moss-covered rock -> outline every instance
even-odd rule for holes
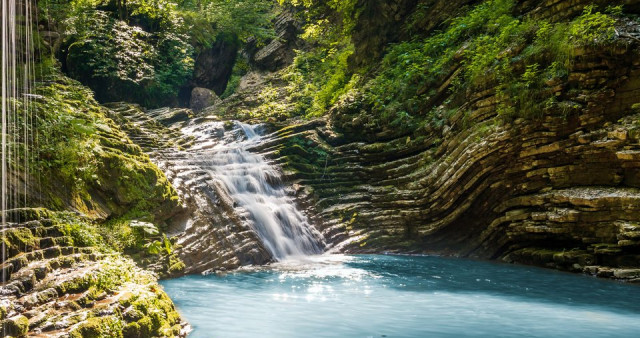
[[[9,336],[22,337],[26,337],[29,327],[29,321],[25,316],[19,315],[4,320],[2,323],[2,327],[3,333],[5,333]]]
[[[122,337],[125,332],[129,336],[152,337],[171,337],[180,335],[181,319],[172,302],[157,283],[157,276],[140,268],[130,259],[114,251],[101,234],[105,229],[86,219],[70,213],[46,212],[52,218],[30,221],[5,230],[19,231],[19,235],[4,236],[7,246],[15,249],[3,265],[11,267],[0,305],[0,320],[12,337],[26,335],[30,324],[32,330],[43,330],[45,334],[54,328],[75,337]],[[22,245],[27,240],[48,247],[40,249]],[[22,314],[30,312],[29,322]],[[69,245],[60,248],[57,244]],[[126,326],[132,322],[138,325]]]
[[[109,111],[95,103],[91,92],[77,82],[64,77],[52,69],[49,81],[42,83],[38,89],[42,96],[35,104],[39,122],[40,139],[47,140],[42,142],[38,160],[33,166],[39,170],[36,174],[42,178],[40,188],[43,193],[43,200],[39,202],[53,209],[75,209],[86,215],[103,218],[121,216],[133,209],[138,213],[145,212],[150,215],[158,215],[158,218],[168,217],[178,205],[178,199],[175,191],[164,175],[136,145],[132,143],[129,139],[112,120],[107,117]]]
[[[90,318],[80,324],[79,326],[69,333],[69,337],[74,338],[105,338],[109,337],[118,338],[123,338],[122,331],[122,322],[111,317],[97,317],[93,318]]]

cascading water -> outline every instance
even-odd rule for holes
[[[211,177],[220,184],[234,202],[235,211],[245,219],[258,235],[266,249],[278,260],[321,253],[324,247],[322,236],[310,223],[308,219],[297,207],[283,184],[280,171],[263,156],[248,150],[264,140],[259,131],[260,127],[236,122],[231,130],[226,131],[222,122],[208,122],[203,124],[195,124],[184,129],[184,132],[196,138],[196,145],[191,152],[202,169],[208,171]]]

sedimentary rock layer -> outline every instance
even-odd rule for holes
[[[0,319],[2,326],[0,335],[44,337],[93,337],[104,336],[108,333],[120,332],[129,337],[154,336],[185,336],[186,332],[174,305],[158,284],[154,275],[135,266],[133,262],[117,253],[111,253],[100,247],[88,245],[82,242],[92,240],[86,223],[79,224],[73,222],[89,222],[68,214],[58,214],[40,209],[9,210],[10,219],[20,222],[9,222],[1,229],[3,242],[3,260],[0,264],[4,282],[0,284]]]
[[[433,253],[497,259],[592,273],[621,279],[636,280],[640,277],[640,248],[637,233],[640,229],[640,123],[640,57],[635,40],[607,50],[578,50],[567,82],[554,86],[554,95],[563,102],[573,102],[568,109],[547,111],[542,117],[505,122],[497,114],[498,99],[493,88],[469,94],[469,101],[448,124],[425,135],[386,137],[395,133],[383,131],[357,142],[339,132],[355,134],[364,129],[349,111],[334,109],[329,120],[281,129],[279,141],[260,149],[290,169],[292,177],[311,191],[324,222],[327,237],[340,241],[347,238],[356,239],[344,248],[350,252],[377,252],[384,251]]]

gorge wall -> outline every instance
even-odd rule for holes
[[[445,69],[418,86],[418,114],[425,120],[418,127],[391,121],[357,89],[346,93],[322,117],[301,119],[286,111],[297,104],[290,80],[292,65],[269,73],[259,67],[242,78],[235,94],[196,114],[206,120],[242,119],[257,122],[267,121],[272,134],[253,150],[280,164],[308,213],[313,215],[332,251],[358,253],[382,252],[443,254],[530,264],[633,281],[640,279],[640,168],[640,25],[637,21],[638,2],[548,1],[541,2],[415,1],[403,1],[361,2],[351,38],[354,49],[348,60],[348,68],[356,70],[384,66],[386,50],[416,38],[452,34],[446,28],[482,11],[469,9],[496,6],[517,24],[536,23],[515,33],[524,35],[497,56],[510,55],[509,68],[518,82],[527,76],[529,63],[549,64],[552,41],[538,42],[540,21],[555,25],[584,25],[586,35],[592,21],[606,18],[587,5],[624,5],[625,16],[618,19],[607,41],[571,46],[562,75],[542,79],[532,94],[527,85],[505,95],[505,83],[491,75],[491,70],[461,91],[456,83],[472,61],[465,55],[473,46],[473,37],[455,48],[452,59]],[[177,131],[189,121],[200,123],[190,111],[182,109],[146,110],[135,106],[113,105],[113,117],[161,168],[176,188],[185,206],[182,212],[168,221],[171,235],[176,236],[178,254],[186,264],[186,273],[227,269],[249,264],[262,264],[271,260],[257,237],[238,220],[228,196],[189,162],[187,154],[194,141]],[[281,43],[272,56],[289,55]],[[314,46],[295,41],[292,45],[313,50]],[[505,108],[509,101],[520,102]]]
[[[542,89],[559,103],[546,108],[534,117],[516,113],[514,118],[505,118],[500,106],[505,100],[499,83],[489,77],[461,94],[455,91],[453,83],[459,74],[456,67],[430,84],[431,98],[421,102],[424,111],[446,107],[449,115],[440,115],[442,123],[431,123],[420,129],[402,128],[375,119],[374,108],[361,96],[348,94],[332,108],[327,116],[307,122],[274,122],[275,140],[254,149],[266,154],[283,166],[297,188],[302,201],[311,201],[322,221],[325,237],[336,246],[332,250],[356,253],[374,252],[429,253],[489,259],[536,265],[633,281],[640,279],[640,199],[639,142],[640,94],[640,31],[637,21],[624,19],[617,24],[614,38],[607,43],[576,48],[571,52],[570,68],[561,78],[547,80]],[[350,67],[365,67],[378,64],[388,44],[406,41],[411,34],[436,34],[445,23],[480,2],[466,1],[394,1],[390,2],[361,2],[362,9],[352,39],[356,49],[350,60]],[[594,1],[518,1],[513,10],[522,19],[568,22],[579,16]],[[247,118],[260,102],[254,95],[262,87],[258,84],[207,110],[222,116]],[[273,101],[287,102],[286,90],[278,86],[279,73],[265,77],[268,86],[280,88]],[[425,8],[425,20],[407,30],[406,21],[419,5]],[[635,1],[619,1],[628,13],[637,13],[639,3]],[[516,61],[512,71],[521,74],[526,66]],[[526,49],[526,45],[513,47],[515,55]]]
[[[157,288],[156,277],[127,259],[166,277],[229,270],[248,265],[264,265],[274,260],[224,188],[206,170],[201,141],[181,130],[215,121],[221,128],[208,130],[212,139],[221,139],[233,128],[231,119],[265,124],[267,137],[249,151],[264,155],[281,167],[290,192],[323,235],[329,252],[364,253],[428,253],[535,265],[635,282],[640,281],[640,40],[639,1],[484,1],[396,0],[353,2],[351,22],[332,7],[288,8],[273,18],[276,37],[259,46],[248,43],[237,56],[227,50],[222,61],[209,49],[207,65],[224,61],[224,83],[190,82],[222,92],[229,77],[237,79],[232,93],[220,101],[207,89],[210,107],[196,112],[186,108],[146,109],[133,103],[97,103],[85,87],[55,70],[44,75],[36,103],[43,133],[50,137],[38,155],[45,167],[34,174],[33,203],[73,214],[30,209],[20,210],[3,231],[6,256],[0,267],[9,279],[1,285],[0,320],[13,334],[96,335],[111,324],[127,336],[181,336],[187,331],[169,299]],[[143,102],[163,93],[144,93],[154,82],[136,84],[135,100],[114,92],[97,93],[99,98]],[[177,83],[199,74],[185,57]],[[308,31],[318,19],[315,34],[327,23],[340,28],[319,39]],[[62,69],[82,69],[82,58],[70,55]],[[42,36],[57,36],[57,46],[79,43],[45,30]],[[180,102],[184,93],[174,93],[154,105]],[[247,63],[243,74],[229,60]],[[109,279],[100,271],[113,265]],[[580,33],[590,38],[578,42]],[[120,22],[109,16],[109,25]],[[136,30],[134,22],[125,31]]]
[[[467,92],[465,104],[443,126],[421,134],[398,135],[392,128],[383,127],[368,135],[360,132],[368,129],[357,102],[347,102],[333,110],[326,124],[285,138],[285,145],[274,152],[274,157],[294,169],[302,184],[311,186],[327,226],[340,225],[359,239],[347,247],[348,252],[392,251],[447,254],[459,256],[497,259],[633,280],[639,277],[638,174],[638,126],[640,94],[640,58],[636,25],[625,40],[604,48],[588,48],[574,52],[572,67],[564,82],[550,84],[554,97],[571,104],[569,108],[551,110],[532,120],[522,118],[509,122],[500,122],[497,89],[488,85],[481,91]],[[580,13],[586,3],[548,2],[518,4],[527,16],[560,20]],[[307,163],[314,148],[323,149],[329,155],[325,163]],[[362,135],[361,142],[348,139],[354,135]],[[438,86],[448,87],[446,77]]]

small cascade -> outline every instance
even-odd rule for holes
[[[282,180],[282,173],[262,155],[254,153],[248,150],[264,141],[260,131],[261,126],[235,122],[231,129],[226,131],[223,122],[207,122],[186,127],[183,131],[196,139],[194,148],[189,152],[196,158],[189,159],[192,161],[197,159],[202,169],[208,171],[211,177],[220,184],[233,201],[235,210],[253,229],[258,235],[266,249],[278,260],[322,253],[324,248],[322,236],[310,223],[308,218],[298,208],[293,199],[287,192]]]

